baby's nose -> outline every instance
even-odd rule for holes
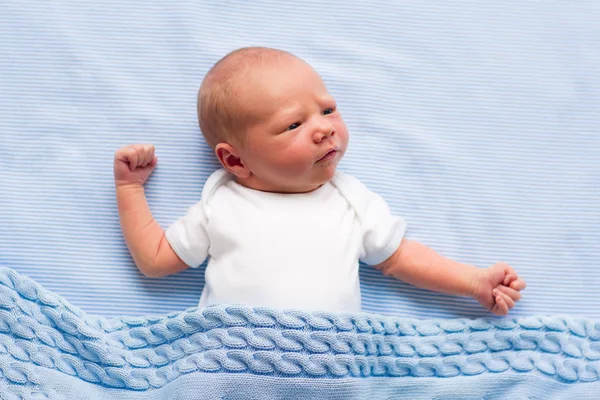
[[[317,127],[314,132],[313,135],[313,139],[315,143],[319,143],[324,139],[327,137],[332,136],[335,134],[335,129],[331,123],[327,122],[326,122]]]

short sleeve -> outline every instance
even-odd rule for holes
[[[359,215],[362,229],[362,250],[360,259],[367,264],[372,265],[377,265],[388,259],[399,247],[406,231],[406,224],[403,218],[391,214],[389,207],[383,198],[365,188],[366,201],[365,206],[361,211],[364,215]]]
[[[199,202],[188,210],[187,214],[172,224],[166,231],[166,237],[169,243],[177,255],[190,267],[196,268],[202,264],[207,257],[210,243],[207,228],[208,221],[205,210],[205,206],[203,202]]]
[[[354,177],[338,171],[332,182],[342,193],[356,213],[360,228],[360,232],[362,239],[362,246],[359,259],[369,265],[377,265],[388,259],[399,247],[406,231],[406,224],[403,218],[393,215],[384,199],[367,188],[364,184]]]

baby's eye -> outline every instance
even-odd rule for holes
[[[336,110],[333,108],[328,108],[323,111],[324,116],[325,115],[331,114]]]
[[[300,126],[300,122],[297,122],[289,126],[286,130],[292,130],[296,129]]]

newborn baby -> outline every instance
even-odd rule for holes
[[[145,276],[160,277],[198,266],[209,258],[199,307],[220,303],[240,303],[254,306],[347,312],[360,311],[359,259],[386,274],[423,288],[461,296],[471,296],[495,314],[506,315],[519,299],[525,283],[509,265],[500,263],[484,269],[446,259],[424,245],[405,238],[405,220],[391,214],[386,202],[355,178],[335,170],[348,145],[348,132],[335,101],[314,69],[304,61],[284,51],[265,48],[243,48],[230,53],[214,65],[203,80],[198,97],[198,114],[201,131],[223,167],[211,175],[205,183],[200,201],[189,209],[188,213],[164,231],[153,218],[146,200],[143,186],[157,164],[153,145],[131,145],[118,150],[115,155],[114,168],[117,201],[123,235],[137,267]]]

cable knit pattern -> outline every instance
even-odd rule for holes
[[[103,387],[141,391],[160,388],[186,374],[197,372],[245,373],[291,377],[295,376],[333,378],[352,377],[437,377],[442,378],[507,372],[538,373],[562,383],[595,382],[600,379],[600,322],[584,318],[550,317],[431,320],[391,318],[367,314],[314,313],[233,306],[220,306],[203,309],[191,309],[166,316],[106,319],[88,315],[33,281],[7,268],[1,268],[0,276],[0,388],[10,388],[8,398],[29,398],[27,393],[38,393],[40,398],[52,398],[41,385],[33,368],[54,370]]]

